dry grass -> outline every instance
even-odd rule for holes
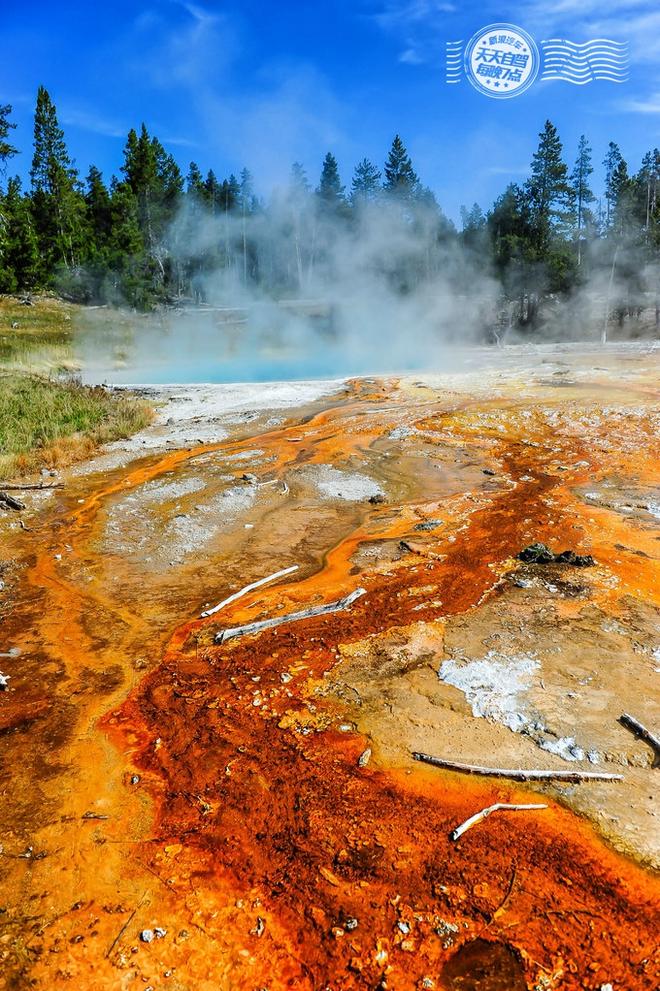
[[[152,411],[148,405],[127,395],[114,393],[100,387],[88,387],[75,380],[58,381],[26,373],[0,373],[0,479],[44,467],[63,466],[90,455],[100,445],[129,435],[147,425],[152,420]]]
[[[127,395],[84,386],[70,375],[76,367],[72,345],[76,307],[49,296],[34,296],[32,305],[24,305],[18,297],[0,297],[0,479],[26,474],[42,467],[61,467],[89,456],[102,444],[130,435],[150,422],[153,413],[146,404]]]

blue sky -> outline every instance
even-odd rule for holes
[[[33,0],[28,4],[5,0],[3,7],[3,57],[0,63],[0,100],[14,105],[15,143],[23,150],[14,169],[26,176],[30,164],[33,109],[36,87],[43,82],[55,101],[71,153],[83,175],[93,162],[109,177],[120,168],[126,131],[144,121],[186,169],[191,159],[223,176],[248,164],[263,195],[287,176],[292,160],[301,160],[316,183],[323,155],[330,149],[337,156],[344,182],[348,183],[355,163],[365,155],[381,166],[394,133],[400,131],[422,180],[432,187],[445,211],[456,220],[461,203],[479,202],[486,209],[508,181],[523,179],[545,118],[557,123],[570,163],[582,131],[590,138],[599,167],[610,139],[618,142],[633,169],[644,152],[660,143],[660,7],[655,0],[532,0],[468,3],[452,0],[328,0],[324,3],[246,0],[157,0],[143,4],[119,0],[110,4]],[[445,41],[468,38],[478,29],[497,20],[521,25],[537,40],[560,36],[580,43],[599,36],[630,43],[631,79],[622,85],[599,81],[580,87],[558,81],[539,82],[515,99],[497,101],[478,94],[466,80],[454,87],[444,83]],[[593,185],[600,186],[600,166]]]

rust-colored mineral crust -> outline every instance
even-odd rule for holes
[[[651,688],[660,601],[657,521],[658,413],[652,375],[643,363],[625,381],[617,369],[589,373],[572,389],[531,377],[486,383],[479,392],[396,380],[356,383],[273,424],[265,414],[214,444],[156,454],[100,474],[77,474],[38,511],[29,534],[6,528],[7,557],[14,561],[0,647],[19,646],[21,653],[0,662],[11,689],[0,694],[0,743],[3,751],[0,877],[0,988],[203,991],[278,989],[602,989],[653,991],[658,985],[657,929],[658,885],[653,873],[652,754],[616,721],[623,709],[656,719]],[[522,721],[522,733],[437,677],[442,662],[520,655],[533,674],[504,700]],[[597,769],[624,774],[624,782],[529,787],[463,777],[412,762],[416,748],[459,761],[505,766]],[[215,643],[216,632],[342,599],[360,586],[367,592],[342,610]],[[594,557],[593,567],[522,563],[516,555],[534,541]],[[451,829],[490,804],[535,802],[548,809],[492,815],[452,842]],[[251,582],[296,563],[300,569],[203,619],[200,612]],[[563,738],[564,719],[578,740],[571,755],[546,745]]]

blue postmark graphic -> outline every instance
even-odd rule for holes
[[[583,85],[595,81],[623,83],[629,78],[629,48],[628,43],[602,38],[580,43],[560,38],[546,39],[537,44],[526,30],[508,23],[495,23],[480,29],[468,41],[458,40],[446,42],[446,84],[456,85],[466,78],[479,93],[497,99],[505,99],[520,95],[537,81],[559,81],[576,85]]]
[[[480,92],[493,98],[504,99],[516,96],[528,89],[537,78],[540,67],[540,55],[536,44],[529,34],[521,28],[507,23],[496,23],[483,28],[472,37],[466,47],[464,57],[465,72],[472,85]]]

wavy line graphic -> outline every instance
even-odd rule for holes
[[[446,83],[451,85],[460,83],[463,75],[463,58],[464,42],[461,40],[457,41],[446,41]]]
[[[578,44],[567,39],[557,38],[545,39],[540,43],[544,46],[554,44],[559,46],[571,48],[575,50],[583,50],[595,46],[600,46],[604,45],[627,50],[628,46],[628,42],[618,42],[612,39],[599,38],[591,40],[587,42]]]
[[[540,77],[545,80],[558,79],[577,85],[582,85],[595,80],[603,80],[616,83],[622,83],[628,79],[629,59],[628,44],[610,39],[596,39],[580,44],[564,39],[553,38],[540,42],[543,55],[543,71]]]

